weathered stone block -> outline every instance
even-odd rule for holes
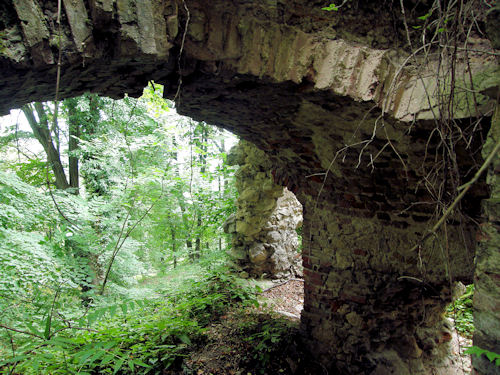
[[[49,46],[50,33],[47,27],[45,18],[37,2],[30,0],[14,0],[13,4],[16,10],[18,16],[21,21],[21,26],[25,40],[30,49],[33,61],[36,66],[40,66],[46,64],[53,64],[55,61]]]
[[[238,242],[240,247],[246,249],[247,257],[239,257],[239,267],[246,269],[249,273],[255,276],[260,276],[265,274],[269,277],[283,277],[301,274],[300,257],[297,251],[299,245],[296,230],[302,223],[301,206],[291,192],[276,184],[272,180],[269,161],[263,152],[252,145],[241,141],[238,146],[232,149],[228,156],[231,164],[240,164],[240,168],[236,174],[236,185],[240,193],[237,203],[238,208],[233,235],[233,246]],[[226,226],[228,231],[231,227],[234,219],[230,218]]]

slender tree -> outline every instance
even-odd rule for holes
[[[39,102],[36,102],[32,104],[26,104],[21,108],[32,130],[35,137],[43,148],[47,157],[47,160],[54,174],[56,188],[63,190],[69,189],[70,185],[66,176],[58,147],[55,146],[60,144],[58,140],[54,146],[54,143],[52,133],[55,129],[50,128],[48,119],[49,107]],[[57,119],[54,119],[54,123],[57,124]]]

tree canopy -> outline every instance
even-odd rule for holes
[[[144,277],[165,274],[180,266],[200,264],[209,269],[225,262],[225,253],[228,242],[222,230],[223,221],[234,211],[235,190],[231,179],[233,171],[225,162],[227,145],[235,142],[235,137],[210,125],[177,115],[171,103],[161,98],[162,86],[150,85],[139,100],[127,97],[118,101],[90,94],[62,101],[57,112],[53,102],[28,104],[3,121],[0,144],[0,267],[3,276],[0,285],[1,357],[12,358],[1,366],[17,365],[16,355],[27,355],[45,341],[60,338],[59,331],[72,331],[77,316],[91,317],[89,312],[118,300],[126,301],[133,297],[130,293]],[[83,328],[90,333],[88,320]],[[9,340],[15,345],[8,349]]]

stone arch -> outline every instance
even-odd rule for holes
[[[449,335],[442,319],[442,311],[452,297],[450,279],[472,281],[476,228],[469,221],[449,220],[445,232],[421,242],[434,217],[432,192],[421,187],[427,169],[432,170],[434,161],[425,157],[438,146],[439,140],[433,137],[433,116],[438,109],[433,74],[437,66],[431,61],[414,68],[400,69],[407,56],[402,52],[401,21],[390,2],[373,7],[373,2],[359,0],[340,15],[324,13],[316,1],[248,1],[148,0],[133,2],[118,0],[64,0],[62,31],[60,36],[56,28],[57,1],[10,0],[0,7],[0,24],[3,34],[0,61],[0,113],[34,100],[53,100],[59,51],[62,56],[60,97],[76,96],[88,90],[113,97],[139,95],[149,79],[166,85],[166,96],[175,99],[180,113],[224,127],[265,150],[273,165],[275,181],[293,191],[304,206],[304,228],[305,308],[300,322],[309,347],[324,365],[341,373],[370,374],[424,374],[439,366],[440,352],[445,351]],[[495,55],[472,52],[467,63],[457,66],[458,76],[469,72],[476,78],[496,64]],[[454,110],[456,121],[490,112],[496,101],[480,94],[478,106],[468,106],[466,100]],[[479,216],[477,201],[488,197],[483,180],[463,203],[470,216]],[[498,285],[499,269],[482,267],[481,280],[486,279],[483,300],[496,296],[489,285]],[[466,177],[477,163],[463,145],[458,144],[460,173]],[[489,231],[498,237],[497,195],[489,199]],[[480,337],[487,349],[500,351],[498,338],[482,330]],[[498,80],[492,79],[483,92],[497,98]],[[488,49],[488,40],[474,39],[475,50]],[[487,258],[499,256],[495,250],[481,253]],[[472,147],[479,150],[482,143],[473,141]],[[498,132],[498,122],[494,122],[493,133]],[[500,321],[498,314],[486,319]],[[477,366],[483,374],[490,370]],[[480,306],[494,306],[491,301]],[[490,174],[495,178],[498,168]]]

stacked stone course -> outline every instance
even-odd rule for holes
[[[476,261],[476,344],[500,353],[499,329],[498,208],[498,160],[490,170],[487,191],[484,177],[477,182],[461,203],[462,209],[472,220],[454,214],[436,235],[420,242],[439,215],[432,189],[426,188],[427,172],[440,162],[434,119],[441,116],[439,102],[442,94],[435,85],[438,62],[408,59],[402,15],[407,14],[409,25],[428,10],[429,2],[376,2],[365,0],[350,2],[339,12],[324,12],[316,1],[180,0],[144,1],[87,0],[64,0],[61,41],[56,28],[57,1],[9,0],[0,7],[0,82],[0,113],[34,100],[54,99],[58,51],[62,52],[60,99],[90,91],[110,96],[139,95],[149,79],[165,85],[165,96],[175,99],[180,113],[232,130],[267,154],[274,181],[295,193],[304,208],[303,259],[306,295],[301,327],[309,346],[325,367],[343,374],[445,374],[448,332],[441,314],[452,295],[450,281],[471,282],[474,269],[476,222],[481,220],[479,201],[488,198],[483,205],[483,224]],[[500,5],[488,10],[488,1],[472,4],[496,51],[487,40],[472,34],[466,45],[471,48],[467,55],[458,50],[455,81],[467,83],[472,75],[475,86],[455,92],[454,125],[467,130],[468,119],[492,114],[498,100],[498,24]],[[482,148],[482,135],[478,131],[470,144],[458,143],[455,147],[461,183],[469,180],[482,162],[477,152]],[[484,358],[475,360],[476,371],[482,375],[498,371]],[[491,123],[490,138],[496,141],[499,127],[497,119]],[[449,185],[444,184],[445,198],[454,195]],[[487,119],[477,126],[485,131],[489,126]],[[483,87],[475,81],[490,82]],[[410,66],[400,68],[405,60]]]
[[[238,212],[229,218],[225,225],[225,231],[233,235],[231,252],[235,267],[244,276],[275,278],[285,278],[303,275],[300,261],[299,242],[296,230],[302,226],[302,207],[293,194],[281,186],[274,183],[271,174],[272,165],[264,152],[247,142],[241,140],[230,152],[228,156],[228,164],[240,166],[235,177],[239,197],[236,204]]]
[[[482,201],[483,222],[477,235],[478,245],[476,253],[474,283],[475,287],[474,298],[474,319],[475,331],[473,344],[479,347],[500,354],[500,153],[495,156],[488,170],[487,182],[489,186],[490,196]],[[500,140],[500,102],[497,106],[487,140],[482,151],[485,160]],[[473,356],[472,362],[478,374],[485,374],[500,375],[500,366],[497,366],[483,355],[482,357]],[[481,89],[490,91],[492,96],[498,100],[500,93],[500,72],[493,72],[489,80],[485,79]],[[500,48],[500,38],[498,42]]]

